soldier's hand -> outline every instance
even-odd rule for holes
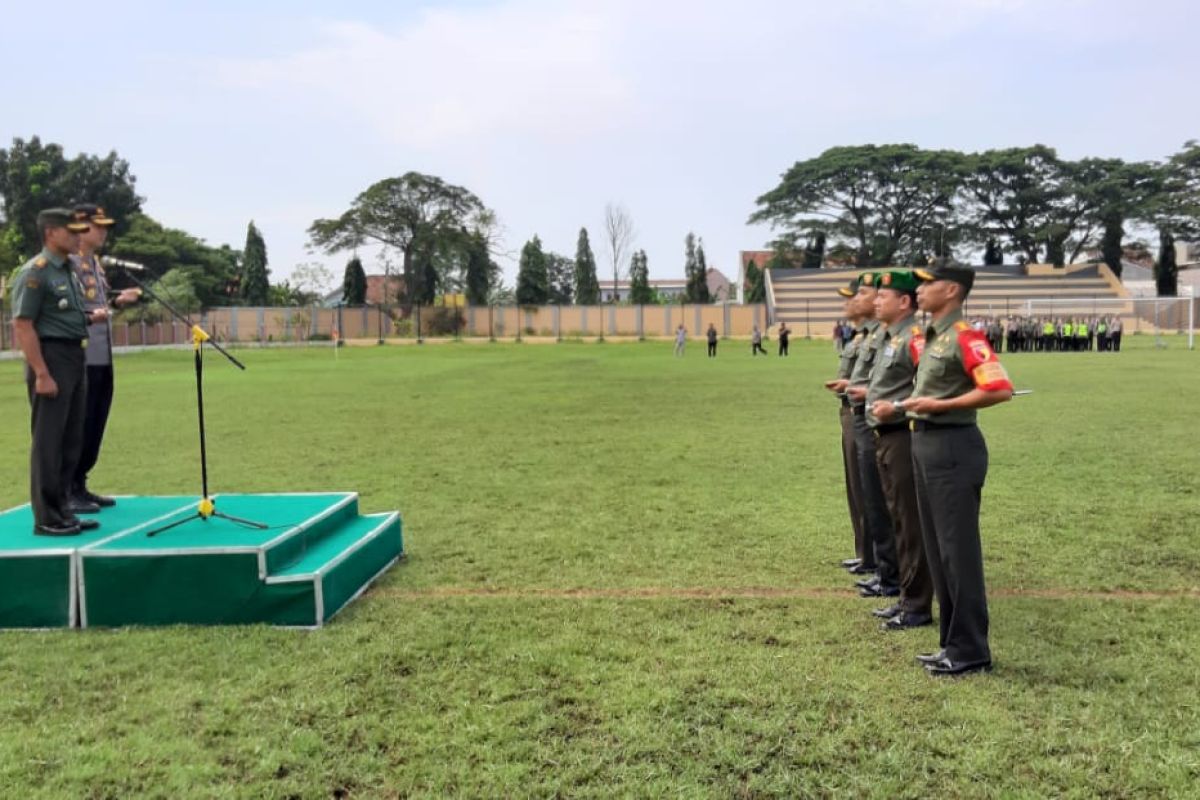
[[[895,406],[891,401],[879,400],[872,404],[871,412],[873,416],[882,421],[890,418],[895,415],[896,411]]]
[[[924,397],[913,397],[905,400],[906,409],[916,414],[932,414],[941,412],[942,401],[934,398]]]
[[[846,388],[845,392],[853,401],[858,402],[865,400],[867,393],[867,387],[863,386],[855,386]]]
[[[114,301],[117,305],[122,307],[135,304],[141,299],[142,291],[140,288],[130,288],[122,291],[118,294]]]
[[[90,315],[90,321],[93,323],[103,322],[109,318],[109,313],[107,308],[101,307],[92,311]]]
[[[40,396],[55,398],[58,394],[58,385],[50,374],[46,373],[35,377],[35,393]]]
[[[848,381],[844,379],[836,379],[834,380],[826,381],[824,384],[825,388],[836,393],[840,393],[844,392],[847,385],[848,385]]]

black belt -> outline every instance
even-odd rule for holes
[[[851,405],[849,399],[844,395],[840,397],[842,407],[849,408]]]
[[[57,337],[47,336],[45,337],[39,337],[39,341],[43,343],[48,343],[69,345],[77,347],[81,347],[84,340],[81,338]]]
[[[885,435],[897,432],[910,430],[909,421],[886,424],[878,426],[873,429],[874,437],[878,439]]]
[[[852,406],[851,409],[853,415],[858,416],[864,416],[866,409],[865,405],[861,405],[857,406]]]
[[[916,432],[965,428],[973,427],[976,423],[940,423],[923,420],[910,420],[909,425],[911,431]]]

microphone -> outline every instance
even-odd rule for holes
[[[108,256],[102,256],[99,261],[105,266],[118,267],[134,271],[145,271],[146,267],[139,263],[127,261]]]

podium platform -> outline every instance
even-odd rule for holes
[[[264,624],[318,628],[360,594],[403,555],[402,522],[398,512],[362,515],[356,493],[337,493],[247,494],[214,495],[213,500],[222,513],[268,525],[265,530],[252,529],[218,517],[196,517],[199,496],[119,497],[117,505],[91,517],[100,521],[101,528],[71,537],[35,537],[29,504],[0,512],[0,628],[111,627],[133,625],[210,624]],[[146,534],[189,516],[195,518],[152,537]]]

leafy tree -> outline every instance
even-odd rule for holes
[[[525,244],[520,257],[516,291],[516,302],[521,305],[542,305],[546,303],[549,295],[549,289],[546,259],[540,239],[536,235]]]
[[[359,258],[356,254],[348,263],[345,269],[342,287],[342,304],[354,306],[365,305],[367,288],[366,273]]]
[[[548,303],[556,305],[567,305],[572,303],[575,264],[568,258],[558,253],[550,252],[545,255],[548,285]]]
[[[176,310],[183,314],[192,314],[202,309],[202,303],[193,280],[195,274],[194,270],[186,267],[178,267],[169,270],[160,278],[151,282],[148,286],[154,294],[167,302]],[[155,299],[129,307],[121,313],[121,320],[133,323],[143,322],[156,323],[173,319],[170,312]]]
[[[243,253],[243,274],[241,284],[241,292],[243,300],[250,306],[267,306],[270,285],[267,253],[265,242],[252,220],[248,226],[245,247]]]
[[[640,305],[651,304],[654,299],[654,294],[649,284],[648,259],[644,250],[639,250],[632,255],[630,269],[630,304]]]
[[[909,144],[875,146],[869,145],[830,148],[816,158],[798,162],[785,173],[779,185],[756,200],[760,208],[750,218],[751,224],[764,222],[793,234],[820,231],[855,247],[858,266],[892,264],[895,254],[953,212],[952,201],[956,186],[955,167],[961,156],[947,151],[925,151]]]
[[[1200,142],[1188,141],[1182,150],[1154,169],[1151,185],[1147,192],[1147,199],[1139,214],[1141,221],[1154,225],[1159,232],[1160,250],[1155,266],[1155,278],[1159,295],[1173,296],[1177,294],[1177,271],[1174,248],[1176,238],[1194,238],[1200,235]]]
[[[0,149],[0,195],[3,199],[3,230],[9,233],[0,252],[5,259],[11,258],[11,252],[33,256],[41,247],[40,236],[36,228],[36,215],[40,210],[50,207],[68,207],[81,202],[99,203],[117,222],[110,232],[110,242],[120,238],[130,227],[132,216],[140,211],[142,199],[135,191],[136,179],[130,171],[129,164],[114,152],[102,157],[84,154],[68,159],[59,144],[44,143],[35,135],[27,141],[15,137],[9,149]]]
[[[237,299],[228,292],[237,282],[241,253],[225,244],[214,248],[198,238],[178,229],[167,228],[146,214],[135,214],[130,218],[127,232],[108,249],[114,257],[145,265],[148,279],[157,279],[174,269],[182,270],[188,277],[190,286],[203,307],[229,305]],[[120,286],[120,274],[114,273],[113,280]]]
[[[574,264],[575,268],[574,278],[575,286],[574,294],[576,303],[580,305],[594,305],[600,302],[600,290],[596,270],[596,262],[590,244],[587,229],[581,228],[578,239]]]
[[[490,290],[496,282],[500,272],[499,268],[491,259],[487,242],[482,234],[476,233],[469,238],[464,279],[464,286],[467,303],[473,305],[484,305],[488,303]]]
[[[481,230],[494,224],[494,216],[473,193],[462,187],[449,184],[437,177],[410,171],[402,176],[379,181],[357,196],[349,209],[336,219],[317,219],[308,229],[311,244],[329,253],[356,248],[372,241],[399,251],[403,258],[404,290],[410,302],[432,297],[436,289],[429,285],[446,248],[457,249],[461,256],[469,245],[469,237],[463,237],[463,230]],[[467,263],[461,257],[457,263]]]
[[[699,273],[699,269],[696,248],[696,236],[690,231],[685,238],[685,263],[684,270],[686,283],[684,293],[685,303],[698,303],[700,295],[700,285],[702,278]]]

